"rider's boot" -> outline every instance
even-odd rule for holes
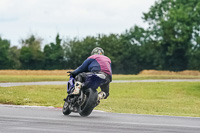
[[[98,93],[98,100],[104,99],[106,97],[106,93],[102,91]]]
[[[100,103],[100,100],[103,99],[105,99],[106,95],[106,93],[102,91],[98,93],[98,96],[96,105],[97,107]]]
[[[79,94],[80,92],[81,86],[82,88],[82,83],[78,81],[76,81],[75,84],[75,88],[72,94]]]

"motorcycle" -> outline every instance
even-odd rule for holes
[[[102,84],[106,82],[105,77],[105,75],[101,74],[88,74],[86,78],[84,83],[83,83],[79,94],[72,94],[73,90],[74,92],[75,85],[75,81],[74,77],[70,76],[70,78],[67,84],[67,97],[63,100],[65,101],[63,107],[62,111],[64,115],[68,115],[72,112],[79,113],[81,117],[82,116],[85,117],[90,115],[93,110],[100,102],[98,99],[98,93],[97,88]]]

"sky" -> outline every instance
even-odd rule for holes
[[[1,38],[5,39],[10,40],[11,44],[16,46],[20,45],[19,40],[28,38],[32,34],[39,37],[43,38],[43,43],[48,43],[54,41],[57,33],[59,33],[62,38],[75,38],[73,37],[83,38],[87,36],[95,36],[99,34],[107,34],[114,33],[116,34],[125,32],[126,29],[129,29],[135,25],[137,25],[146,28],[148,24],[143,22],[142,17],[144,12],[148,12],[150,7],[158,0],[0,0],[0,34]]]

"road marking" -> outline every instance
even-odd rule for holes
[[[66,85],[67,83],[67,81],[44,81],[42,82],[24,82],[8,83],[0,83],[0,87],[8,87],[17,86],[32,85]],[[156,79],[154,80],[114,80],[110,83],[129,83],[134,82],[132,83],[137,82],[200,82],[200,79]]]
[[[152,79],[150,80],[114,80],[110,83],[120,83],[135,82],[200,82],[200,79]]]

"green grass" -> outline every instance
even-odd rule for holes
[[[63,101],[63,100],[66,96],[66,86],[62,85],[48,85],[42,86],[44,85],[39,86],[36,85],[32,86],[26,86],[8,87],[0,87],[0,103],[6,104],[23,105],[30,105],[43,106],[47,106],[62,107]]]
[[[111,86],[111,94],[108,100],[106,100],[96,109],[99,109],[110,112],[126,113],[141,114],[167,115],[178,116],[189,116],[200,117],[200,82],[184,82],[172,83],[174,82],[167,83],[163,82],[160,82],[156,83],[135,83],[119,84],[121,83],[113,84]]]
[[[64,75],[0,75],[0,82],[29,82],[46,81],[65,81],[69,79],[69,77]],[[152,75],[148,76],[140,75],[113,75],[113,80],[136,80],[153,79],[200,79],[200,76],[193,76],[173,75]]]
[[[65,81],[69,79],[70,78],[66,75],[67,76],[61,75],[0,75],[0,82],[31,82],[46,81]]]
[[[177,116],[187,116],[200,117],[200,82],[167,82],[169,83],[161,82],[156,83],[111,83],[110,91],[110,95],[107,100],[102,100],[99,106],[94,109],[96,109],[105,111],[110,112],[124,113],[143,114],[164,115]],[[7,87],[0,87],[0,103],[8,104],[25,105],[51,106],[58,107],[62,107],[63,103],[63,100],[66,96],[66,85],[45,86],[29,86]]]

